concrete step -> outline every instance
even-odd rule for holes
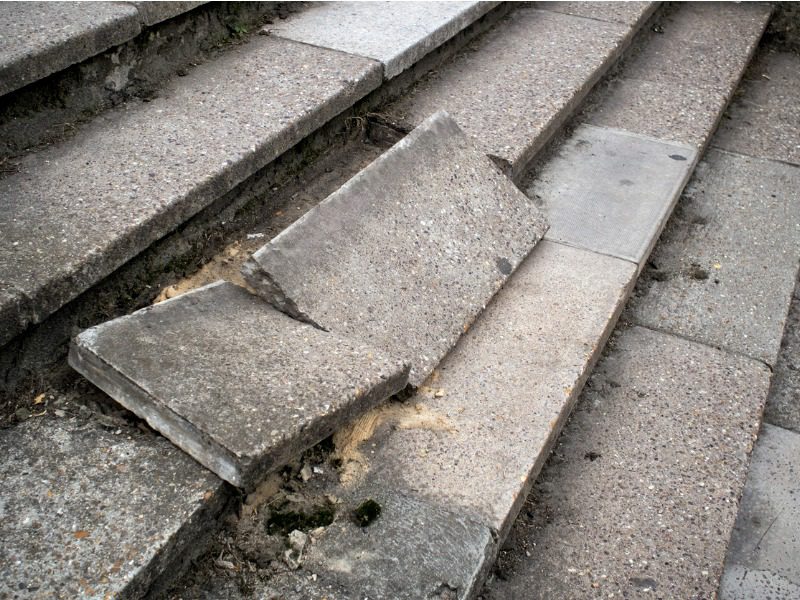
[[[256,36],[167,84],[153,101],[132,104],[102,115],[66,141],[21,159],[15,170],[0,181],[0,225],[4,232],[0,248],[6,259],[0,261],[0,345],[44,319],[209,205],[382,84],[385,65],[372,59],[269,35]],[[419,11],[430,12],[423,4],[404,11],[396,26],[410,25],[404,39],[409,60],[422,56],[492,8],[492,4],[465,3],[456,11],[420,27]],[[302,12],[294,22],[302,22]]]
[[[453,119],[442,111],[428,118],[410,134],[253,255],[243,267],[245,278],[255,291],[279,309],[328,331],[363,341],[411,365],[410,384],[415,387],[421,384],[545,233],[548,226],[539,209],[469,141]]]

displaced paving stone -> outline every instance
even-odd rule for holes
[[[769,397],[766,405],[764,418],[766,422],[800,433],[800,283],[796,283],[793,297],[783,336],[781,347],[774,370],[772,384]]]
[[[0,536],[4,542],[0,559],[0,597],[38,599],[91,597],[140,598],[163,571],[177,577],[175,557],[190,557],[198,548],[228,498],[222,482],[164,439],[132,429],[108,430],[93,422],[47,416],[31,420],[0,432],[3,453],[0,470],[3,487],[0,496]]]
[[[800,170],[793,166],[712,150],[707,153],[667,227],[630,305],[629,320],[744,354],[775,365],[798,267],[800,230],[800,205],[794,200],[794,190],[800,189]]]
[[[789,162],[800,165],[800,79],[800,56],[787,52],[763,52],[753,63],[746,74],[741,90],[734,98],[728,112],[729,119],[724,119],[714,141],[716,147],[755,156]]]
[[[384,64],[384,78],[390,79],[396,76],[498,5],[500,2],[423,2],[358,2],[312,3],[300,12],[270,28],[272,35],[379,60]]]
[[[454,121],[445,112],[435,114],[351,180],[254,254],[242,268],[246,280],[255,290],[281,310],[328,330],[366,343],[411,365],[410,384],[419,385],[474,321],[489,300],[540,239],[548,226],[537,207],[470,143]]]
[[[446,109],[485,152],[507,163],[514,178],[524,172],[529,162],[563,123],[628,44],[637,27],[587,19],[551,12],[523,8],[516,10],[460,53],[451,64],[420,82],[412,93],[384,109],[383,113],[403,126],[413,127],[438,110]]]
[[[87,330],[77,337],[70,352],[70,364],[121,404],[138,415],[205,466],[233,485],[250,489],[267,474],[326,437],[343,424],[406,386],[408,367],[397,361],[386,360],[370,349],[296,321],[270,307],[249,292],[230,283],[219,282]]]
[[[764,424],[753,453],[748,477],[730,544],[718,597],[722,600],[747,600],[755,598],[800,598],[800,505],[797,500],[800,495],[800,474],[798,464],[800,453],[800,434]]]
[[[136,2],[129,2],[135,6],[144,25],[151,26],[184,13],[193,9],[206,3],[203,1],[134,1]]]
[[[590,598],[607,597],[714,598],[728,541],[736,516],[737,500],[747,475],[748,455],[756,434],[769,383],[769,370],[759,362],[643,328],[631,328],[611,338],[608,354],[599,362],[553,454],[541,474],[522,513],[525,527],[514,527],[508,545],[525,548],[529,555],[513,565],[504,560],[504,579],[495,578],[484,591],[483,597],[494,600],[518,598]]]
[[[654,82],[624,78],[615,81],[586,119],[591,124],[620,129],[664,140],[686,144],[703,149],[713,132],[727,101],[727,96],[715,91],[674,82]]]
[[[140,20],[136,8],[121,2],[95,2],[89,11],[84,5],[74,2],[9,2],[3,4],[0,14],[0,95],[8,93],[135,37],[140,31]]]
[[[388,419],[365,446],[370,480],[383,489],[409,488],[433,502],[476,515],[503,540],[574,403],[623,306],[635,276],[635,265],[618,259],[546,241],[539,245],[411,401],[408,418]]]
[[[642,267],[656,241],[693,169],[697,151],[687,146],[667,143],[625,132],[583,125],[575,130],[553,158],[537,170],[536,176],[526,193],[540,203],[551,225],[545,238],[632,261]]]
[[[20,171],[0,180],[0,279],[30,300],[31,313],[19,316],[19,323],[37,323],[97,282],[355,102],[381,83],[381,66],[374,61],[270,37],[254,36],[248,43],[175,79],[158,98],[100,116],[72,139],[21,160]],[[21,331],[0,330],[0,345]]]
[[[639,2],[635,1],[627,2],[608,1],[588,2],[556,1],[533,3],[536,8],[578,16],[596,19],[603,21],[618,22],[630,25],[641,25],[653,13],[657,6],[655,2]]]

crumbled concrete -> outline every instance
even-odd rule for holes
[[[136,7],[143,25],[147,26],[151,26],[184,13],[189,11],[205,3],[204,1],[135,1],[130,3]]]
[[[415,405],[417,420],[390,422],[369,440],[369,453],[365,455],[370,479],[383,488],[409,487],[432,501],[475,515],[503,539],[549,452],[619,314],[635,276],[635,266],[626,261],[546,241],[539,244],[474,325],[409,403]]]
[[[711,598],[715,595],[736,510],[769,381],[769,370],[761,363],[643,328],[632,328],[612,337],[608,354],[599,362],[558,445],[535,485],[506,546],[526,548],[525,555],[498,559],[504,578],[494,578],[483,591],[484,599],[523,598],[590,598],[607,597]]]
[[[770,18],[772,7],[767,3],[754,3],[689,2],[680,4],[660,19],[658,24],[664,33],[651,36],[643,52],[633,55],[625,64],[625,77],[663,83],[677,83],[684,86],[705,89],[730,97],[751,57]]]
[[[800,469],[797,464],[800,453],[800,435],[765,423],[755,447],[734,530],[731,539],[718,596],[720,600],[747,600],[755,598],[800,598],[800,489]]]
[[[800,55],[794,53],[765,51],[753,63],[746,74],[741,90],[735,95],[728,112],[728,118],[724,120],[714,140],[714,145],[719,148],[765,158],[800,164],[800,76]]]
[[[129,428],[111,429],[70,417],[56,418],[45,416],[0,432],[3,453],[0,470],[3,487],[0,497],[0,536],[4,542],[0,559],[0,597],[38,599],[91,597],[140,598],[163,571],[168,576],[179,576],[179,563],[171,562],[177,558],[185,559],[195,554],[228,497],[222,482],[164,439]]]
[[[603,21],[618,22],[634,26],[642,25],[658,6],[657,2],[644,2],[632,1],[628,2],[610,1],[585,2],[563,1],[549,1],[547,2],[535,2],[534,7],[541,9],[595,19]]]
[[[636,322],[757,358],[774,366],[777,357],[800,258],[800,204],[794,201],[794,191],[800,188],[800,171],[794,166],[711,150],[706,154],[654,253],[630,305],[629,318]]]
[[[509,166],[514,178],[524,172],[529,162],[563,123],[628,44],[637,28],[628,25],[609,23],[546,11],[523,8],[515,11],[461,52],[447,68],[436,72],[418,84],[414,91],[381,111],[406,127],[416,126],[436,110],[447,110],[485,152],[496,157]]]
[[[773,379],[769,397],[766,405],[764,418],[766,422],[800,433],[800,283],[796,283],[793,297],[783,336],[781,348],[774,368]]]
[[[632,261],[642,267],[656,241],[693,169],[697,154],[692,147],[668,143],[621,131],[583,125],[577,128],[559,148],[557,154],[538,169],[535,178],[525,193],[540,203],[551,225],[545,238]]]
[[[37,323],[160,238],[381,84],[381,66],[374,61],[271,37],[255,36],[250,42],[174,80],[159,97],[147,103],[133,104],[99,117],[69,141],[23,159],[17,172],[0,180],[0,278],[31,301],[31,313],[19,316],[19,323]],[[19,329],[0,329],[0,345],[18,333]]]
[[[269,306],[245,290],[229,283],[219,282],[87,330],[75,339],[70,356],[70,364],[104,391],[139,416],[206,467],[234,485],[248,489],[260,482],[269,471],[279,467],[331,434],[343,424],[406,386],[408,367],[399,361],[385,359],[369,348],[295,321]]]
[[[94,2],[89,11],[85,5],[75,2],[3,2],[0,15],[0,96],[101,52],[112,46],[125,42],[136,36],[141,30],[139,14],[134,6],[121,2]]]
[[[699,148],[704,147],[713,132],[728,98],[721,93],[676,82],[655,82],[623,78],[613,82],[608,90],[586,119],[591,124],[621,129],[656,138],[690,145]]]
[[[540,211],[491,162],[476,149],[446,112],[435,114],[350,181],[253,255],[243,268],[245,279],[256,291],[280,309],[327,330],[365,342],[411,365],[410,384],[419,385],[473,322],[498,289],[542,237],[548,226]]]
[[[500,3],[467,1],[455,2],[342,2],[310,3],[306,9],[269,28],[271,33],[280,37],[378,60],[384,64],[384,78],[390,79],[396,76],[485,14]]]

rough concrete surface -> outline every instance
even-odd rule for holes
[[[736,511],[769,382],[769,370],[761,363],[643,328],[632,328],[612,337],[607,355],[599,362],[559,443],[536,483],[506,546],[517,549],[513,556],[501,554],[499,565],[503,578],[493,578],[482,593],[485,599],[542,598],[712,598],[716,591]]]
[[[442,44],[500,3],[467,1],[455,2],[344,2],[309,2],[306,9],[270,28],[272,34],[280,37],[378,60],[384,64],[384,78],[391,79],[419,60],[429,52]]]
[[[609,23],[546,11],[523,8],[516,10],[460,53],[450,64],[421,81],[413,91],[383,111],[394,120],[409,127],[418,124],[437,110],[447,110],[484,151],[507,163],[515,177],[523,172],[528,163],[568,116],[627,45],[636,28],[627,25]]]
[[[121,2],[95,2],[89,11],[86,6],[76,2],[4,2],[0,7],[0,95],[5,94],[96,54],[110,47],[124,42],[136,36],[141,31],[139,13],[134,6]]]
[[[781,599],[800,598],[800,474],[800,434],[764,424],[755,447],[734,530],[731,539],[719,593],[719,600]]]
[[[696,152],[692,147],[668,143],[621,131],[582,125],[574,130],[552,158],[536,170],[536,176],[525,192],[540,204],[550,224],[546,239],[556,241],[629,260],[642,267],[690,176],[696,159]]]
[[[152,582],[167,567],[173,557],[191,554],[227,499],[222,482],[160,436],[144,434],[134,429],[110,429],[74,418],[45,416],[0,432],[3,453],[0,470],[3,487],[0,496],[0,535],[4,543],[0,558],[0,595],[4,598],[46,599],[101,598],[140,598]]]
[[[784,331],[781,348],[774,368],[773,379],[765,411],[764,420],[771,424],[800,433],[800,283],[796,283],[792,300]]]
[[[147,26],[151,26],[189,11],[205,3],[204,1],[137,1],[131,2],[136,8],[143,25]]]
[[[605,21],[618,22],[633,26],[642,24],[652,13],[657,7],[657,3],[632,1],[627,2],[611,1],[583,2],[561,1],[534,2],[535,8]]]
[[[411,365],[410,384],[419,385],[474,321],[489,300],[542,237],[548,226],[539,209],[471,143],[446,112],[436,113],[351,180],[254,254],[243,268],[246,280],[255,290],[281,310],[333,332],[360,340]]]
[[[249,43],[225,53],[217,60],[197,66],[187,76],[175,79],[157,98],[148,103],[133,103],[96,119],[71,140],[23,159],[18,172],[0,180],[0,279],[30,300],[31,314],[20,315],[16,321],[36,323],[98,281],[382,83],[380,65],[374,61],[270,37],[256,36]],[[21,331],[12,323],[0,323],[0,345]]]
[[[427,427],[394,426],[390,420],[370,441],[367,463],[370,478],[383,488],[408,487],[432,501],[476,516],[503,539],[552,445],[621,310],[635,274],[635,266],[625,261],[550,242],[542,242],[494,299],[486,311],[410,401]]]
[[[629,318],[640,324],[671,332],[753,357],[774,365],[777,357],[800,258],[800,204],[796,201],[795,190],[800,189],[800,171],[794,166],[711,150],[701,162],[652,256],[629,307]]]
[[[800,164],[800,55],[788,52],[777,52],[765,50],[753,62],[747,72],[741,90],[734,97],[728,112],[728,118],[723,121],[714,141],[715,147],[759,157]]]
[[[226,481],[249,490],[267,474],[331,434],[344,423],[405,387],[409,367],[399,361],[387,360],[371,349],[296,321],[280,313],[244,289],[225,282],[219,282],[82,332],[76,339],[70,354],[70,364],[95,384]]]

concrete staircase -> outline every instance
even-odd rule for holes
[[[71,365],[180,448],[100,399],[101,415],[55,394],[37,394],[17,410],[18,423],[2,432],[10,454],[0,467],[5,481],[1,590],[10,597],[74,597],[463,598],[476,597],[680,197],[759,42],[772,8],[764,5],[522,5],[465,2],[446,5],[310,4],[290,14],[265,6],[266,35],[255,35],[163,85],[157,97],[100,114],[70,138],[21,157],[0,183],[4,197],[3,324],[8,390],[44,349],[63,348],[64,333],[77,323],[88,327],[73,344]],[[738,420],[723,424],[738,462],[724,469],[733,498],[744,485],[748,441],[757,426],[770,375],[763,365],[738,356],[744,387],[711,399],[731,406]],[[130,277],[145,265],[169,264],[182,235],[202,236],[219,229],[226,248],[187,280]],[[602,367],[596,378],[620,368],[620,393],[643,386],[624,371],[658,359],[662,323],[645,321],[620,340],[634,366]],[[782,222],[785,232],[779,285],[769,310],[780,336],[797,267],[795,213]],[[199,289],[102,324],[149,296],[144,281],[176,284],[164,291]],[[126,287],[138,301],[123,303],[104,317],[91,309],[101,291]],[[778,168],[774,203],[790,207],[795,166]],[[727,348],[727,338],[705,339],[709,321],[697,318],[678,334]],[[704,360],[716,351],[683,341],[667,351]],[[726,511],[712,555],[725,548],[735,513]],[[762,346],[755,331],[738,351],[751,357]],[[731,158],[715,149],[702,173]],[[654,398],[677,392],[652,377]],[[368,132],[368,138],[336,137],[354,125]],[[703,385],[704,370],[681,384],[686,391]],[[671,291],[680,318],[687,288]],[[701,246],[694,272],[709,272]],[[713,594],[720,577],[715,571],[703,583]],[[733,367],[717,356],[719,378]],[[344,175],[325,178],[337,163]],[[227,228],[217,213],[239,222]]]

